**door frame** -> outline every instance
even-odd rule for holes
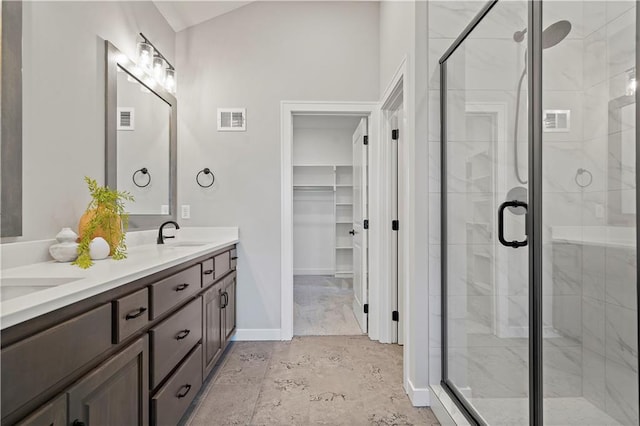
[[[408,168],[402,166],[408,163],[404,157],[407,151],[402,143],[406,136],[406,105],[404,93],[404,79],[402,74],[394,82],[391,90],[383,101],[381,108],[381,126],[380,137],[383,153],[384,164],[382,168],[384,175],[382,180],[383,202],[382,208],[383,226],[381,246],[383,259],[388,259],[382,272],[385,281],[389,283],[383,296],[385,310],[389,315],[381,325],[381,341],[388,343],[403,343],[405,339],[401,335],[403,327],[406,323],[404,318],[396,324],[391,319],[391,312],[397,310],[403,315],[405,312],[402,294],[406,294],[405,286],[408,269],[403,267],[407,251],[406,227],[409,222],[405,214],[408,210],[405,204],[407,197],[405,183]],[[401,133],[398,142],[391,140],[392,125],[391,120],[398,110],[403,110],[403,116],[399,117],[397,127]],[[400,226],[398,231],[392,231],[391,224],[394,219],[399,220]],[[395,170],[397,176],[392,176]],[[397,188],[392,188],[395,182]],[[395,169],[393,163],[396,159]],[[397,242],[393,241],[397,236]],[[397,148],[395,155],[393,151]]]
[[[371,148],[378,146],[379,110],[379,102],[338,102],[316,101],[281,101],[281,286],[281,315],[280,340],[291,340],[293,336],[293,182],[293,115],[309,115],[366,116],[369,121],[369,148],[368,152],[369,176],[369,200],[370,206],[378,201],[374,191],[370,189],[377,186],[379,181],[376,167],[371,167],[377,162],[376,149]],[[378,319],[376,313],[379,313],[378,280],[373,278],[376,274],[369,266],[369,337],[378,340]],[[376,229],[369,229],[368,247],[370,264],[376,264],[374,256],[377,251],[373,249],[376,233]],[[374,223],[375,215],[370,207],[369,220]]]

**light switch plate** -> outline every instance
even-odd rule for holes
[[[181,208],[181,218],[184,219],[190,219],[190,205],[182,205]]]

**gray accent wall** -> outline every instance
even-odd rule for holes
[[[138,32],[144,32],[171,62],[174,58],[175,33],[154,5],[150,2],[23,2],[23,9],[23,184],[23,236],[19,238],[3,238],[2,242],[23,241],[53,238],[62,227],[76,228],[90,198],[83,177],[90,176],[104,184],[105,142],[105,62],[104,39],[109,40],[131,58],[135,57]]]
[[[256,2],[178,33],[176,45],[180,109],[178,113],[179,204],[191,204],[191,219],[180,223],[191,226],[240,226],[238,293],[238,329],[280,329],[280,242],[281,204],[280,102],[284,100],[305,101],[377,101],[379,96],[379,5],[375,2]],[[216,110],[221,107],[247,107],[247,132],[217,132]],[[196,186],[195,175],[204,167],[212,168],[217,181],[209,190]]]

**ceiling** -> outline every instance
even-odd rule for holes
[[[187,0],[183,1],[170,1],[154,0],[153,2],[171,26],[174,31],[178,32],[182,30],[226,13],[251,3],[251,1],[191,1]]]

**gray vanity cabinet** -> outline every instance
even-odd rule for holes
[[[223,336],[225,342],[229,341],[235,331],[236,325],[236,274],[235,272],[227,278],[224,281],[222,292],[223,298],[222,314],[223,322]]]
[[[145,336],[131,344],[88,374],[67,391],[69,419],[69,423],[74,426],[91,425],[148,425],[148,346],[147,337]]]
[[[223,302],[222,289],[224,281],[215,285],[204,293],[203,302],[203,372],[205,376],[211,371],[222,352],[223,346],[222,311]]]
[[[236,279],[234,246],[227,246],[202,256],[139,279],[4,330],[0,334],[2,345],[0,355],[2,425],[104,426],[178,425],[207,377],[223,354],[235,330],[236,320]]]

